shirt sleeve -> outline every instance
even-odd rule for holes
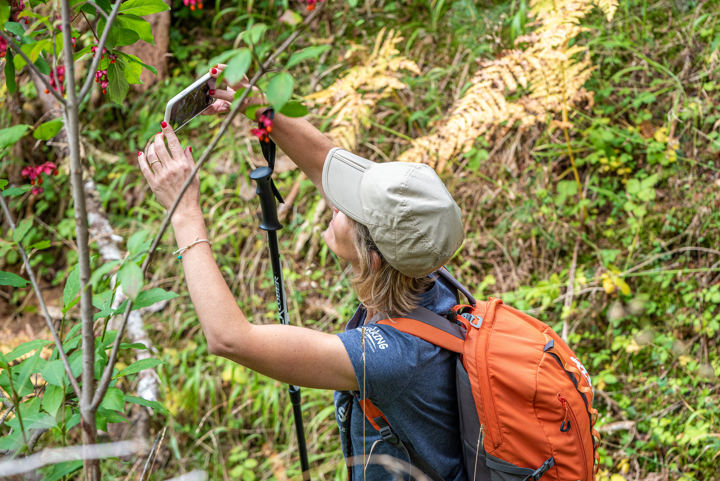
[[[366,326],[348,330],[338,335],[346,348],[355,372],[359,388],[361,398],[368,398],[379,407],[391,402],[406,389],[418,372],[419,357],[418,338],[401,332],[389,326],[376,324]]]

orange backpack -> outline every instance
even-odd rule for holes
[[[459,354],[457,373],[457,390],[465,470],[469,481],[518,481],[523,480],[592,481],[597,470],[599,434],[593,428],[598,412],[592,408],[593,393],[590,376],[573,352],[548,325],[493,298],[486,302],[476,301],[465,287],[442,268],[439,274],[467,297],[470,303],[453,307],[455,323],[426,309],[418,308],[407,318],[384,319],[380,322]],[[410,444],[399,439],[383,414],[368,400],[360,400],[368,421],[381,433],[383,439],[396,445],[406,452],[413,463],[435,481],[443,479],[414,450]]]

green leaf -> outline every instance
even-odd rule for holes
[[[243,79],[250,65],[252,56],[250,50],[246,48],[238,49],[236,54],[229,61],[223,72],[225,78],[230,85],[234,85]]]
[[[117,63],[108,65],[108,79],[109,83],[107,91],[108,99],[112,102],[120,104],[126,96],[129,89],[129,85],[123,73],[120,69]]]
[[[17,187],[13,187],[5,189],[2,194],[3,197],[16,197],[25,193],[31,190],[32,186],[28,184],[21,186]]]
[[[128,251],[131,256],[134,256],[141,253],[146,251],[150,246],[149,242],[146,242],[149,232],[145,230],[141,230],[134,233],[129,239],[127,245]]]
[[[72,307],[71,303],[77,296],[80,290],[81,285],[80,283],[79,266],[77,263],[70,273],[66,282],[63,293],[63,302],[64,308],[63,312],[65,312]]]
[[[22,137],[23,137],[30,126],[25,124],[20,124],[14,126],[3,129],[0,129],[0,149],[13,145]]]
[[[329,49],[330,49],[330,45],[318,45],[314,46],[311,46],[297,52],[293,53],[285,67],[289,69],[303,61],[312,58],[316,58],[323,53]]]
[[[51,246],[51,242],[47,239],[36,242],[29,246],[32,249],[36,249],[41,250],[49,248]]]
[[[63,120],[61,118],[57,118],[39,125],[35,130],[33,134],[34,138],[45,141],[49,140],[56,136],[57,134],[62,128],[64,124]]]
[[[16,73],[13,58],[14,55],[11,50],[7,50],[6,55],[6,61],[4,71],[7,89],[9,94],[13,94],[17,92],[17,85],[15,77]]]
[[[136,396],[126,395],[125,398],[126,401],[132,403],[148,407],[156,410],[164,414],[168,414],[167,409],[163,405],[156,401],[147,400]]]
[[[280,113],[286,116],[295,118],[300,117],[306,116],[308,114],[308,110],[301,102],[295,101],[290,101],[285,104],[285,106],[281,109]]]
[[[134,15],[140,17],[164,11],[170,8],[163,0],[129,0],[121,4],[119,11],[121,13]]]
[[[18,36],[19,37],[24,37],[26,32],[25,31],[21,24],[17,22],[6,22],[5,25],[6,30]],[[1,26],[3,24],[1,23],[0,23]]]
[[[290,98],[292,94],[294,85],[294,81],[291,75],[285,72],[281,72],[274,76],[269,82],[266,92],[267,97],[269,102],[276,111],[280,111]]]
[[[41,370],[40,372],[43,378],[49,384],[55,386],[63,386],[66,374],[62,360],[57,359],[47,362],[46,364]]]
[[[7,185],[8,185],[9,181],[5,179],[0,179],[0,190],[4,190]]]
[[[107,389],[107,391],[101,402],[100,407],[105,409],[119,411],[124,411],[125,399],[123,391],[117,388],[111,387]]]
[[[34,350],[39,349],[47,345],[52,341],[44,340],[33,340],[24,343],[20,345],[14,349],[9,353],[5,355],[6,362],[10,362],[15,360]]]
[[[96,286],[101,279],[105,275],[111,271],[117,266],[122,263],[121,259],[108,262],[104,263],[99,267],[92,272],[90,282],[91,285]]]
[[[110,46],[115,47],[119,47],[124,46],[131,45],[137,42],[140,38],[139,33],[134,30],[122,28],[113,27],[106,43]]]
[[[31,218],[27,218],[20,221],[13,232],[13,241],[19,243],[20,243],[32,226],[33,222]]]
[[[23,278],[13,273],[8,272],[4,271],[0,271],[0,285],[4,285],[21,288],[25,287],[29,282]]]
[[[55,419],[56,414],[62,403],[64,393],[63,388],[55,385],[48,385],[45,390],[42,401],[42,408],[49,414]]]
[[[31,419],[29,423],[25,422],[25,429],[50,429],[58,425],[58,423],[55,417],[44,413],[42,413],[32,419]]]
[[[245,41],[251,44],[257,44],[261,39],[265,32],[267,31],[268,27],[266,24],[259,23],[252,26],[249,30],[244,33],[244,37]]]
[[[72,461],[55,464],[43,471],[42,477],[43,481],[59,481],[66,476],[83,467],[83,460],[78,460],[76,461]]]
[[[138,37],[148,43],[154,45],[154,41],[151,24],[146,20],[133,14],[119,14],[115,20],[115,24],[118,27],[136,32]]]
[[[157,70],[152,66],[148,65],[144,63],[137,57],[131,54],[127,54],[122,52],[118,52],[118,56],[123,59],[127,63],[136,63],[140,65],[154,74],[157,75]]]
[[[68,356],[68,359],[71,370],[72,375],[76,377],[82,373],[82,364],[83,360],[82,353],[79,349]]]
[[[122,267],[118,273],[117,278],[126,296],[131,299],[135,299],[138,295],[143,285],[144,276],[143,275],[142,270],[138,265],[133,262],[129,262]]]
[[[123,62],[122,66],[124,75],[126,80],[128,84],[142,84],[141,78],[142,69],[142,65],[134,62],[129,62],[127,63]]]
[[[145,369],[149,369],[161,364],[164,364],[164,362],[158,359],[152,358],[145,358],[147,359],[142,359],[133,363],[115,375],[113,379],[137,373]]]
[[[133,309],[139,309],[145,307],[147,307],[160,301],[172,299],[178,297],[178,293],[166,291],[160,288],[153,288],[149,290],[140,292],[135,300],[133,304]]]
[[[30,380],[30,376],[37,371],[41,361],[44,362],[40,356],[40,350],[37,350],[32,356],[22,361],[19,365],[22,366],[17,381],[15,388],[20,396],[25,395],[33,390]],[[25,388],[29,385],[29,390]]]
[[[0,26],[5,24],[8,20],[10,15],[10,8],[9,4],[7,0],[0,0]]]

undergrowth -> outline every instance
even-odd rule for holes
[[[720,77],[720,5],[718,1],[631,0],[621,3],[611,23],[597,10],[584,21],[583,41],[596,68],[585,87],[592,95],[570,113],[569,144],[554,119],[525,130],[509,129],[501,136],[478,139],[470,152],[455,159],[443,175],[464,213],[467,239],[448,267],[480,296],[498,296],[507,303],[530,312],[562,331],[592,374],[602,437],[600,479],[716,479],[720,453],[719,331],[720,327]],[[156,433],[167,427],[156,479],[197,468],[208,470],[210,479],[254,480],[299,478],[300,468],[289,400],[284,385],[209,354],[184,286],[180,266],[169,253],[175,249],[170,234],[154,264],[151,283],[182,295],[146,322],[165,366],[160,368],[167,418],[156,417]],[[408,139],[426,135],[467,88],[478,61],[495,58],[528,30],[526,0],[480,3],[458,0],[445,2],[329,2],[322,19],[299,45],[332,44],[332,49],[318,61],[299,64],[296,75],[304,96],[328,85],[372,46],[381,26],[395,28],[405,39],[397,48],[418,65],[423,75],[402,77],[408,88],[379,101],[371,124],[359,134],[357,152],[375,160],[393,159],[409,147]],[[263,21],[280,30],[278,2],[258,2],[250,12],[241,3],[174,17],[171,78],[130,100],[126,107],[102,108],[89,113],[92,124],[116,125],[117,135],[105,136],[100,130],[84,133],[92,140],[102,140],[105,156],[89,153],[89,165],[117,233],[123,237],[158,224],[164,213],[145,186],[133,155],[156,130],[167,99],[205,69],[250,22]],[[245,314],[254,322],[275,322],[275,301],[264,233],[258,227],[259,206],[247,176],[261,157],[248,134],[250,123],[241,118],[222,141],[201,177],[204,209],[216,259]],[[330,214],[315,212],[320,199],[311,183],[294,169],[275,174],[280,192],[300,191],[286,212],[280,237],[291,322],[332,332],[341,330],[355,308],[347,271],[319,239]],[[303,389],[303,407],[313,478],[334,479],[345,477],[330,392]],[[57,193],[58,204],[41,199],[34,207],[53,228],[36,236],[51,236],[56,247],[73,238],[72,212]],[[182,136],[197,152],[210,140],[221,119],[200,118],[187,127]],[[65,261],[54,258],[52,249],[34,255],[33,260],[46,282],[62,285]],[[583,189],[577,189],[568,152],[572,153]],[[6,265],[19,260],[0,246]],[[329,119],[313,118],[317,126],[327,125]],[[7,301],[17,307],[21,300],[13,295]]]

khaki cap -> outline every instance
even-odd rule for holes
[[[327,154],[322,173],[322,187],[329,201],[339,210],[354,220],[366,226],[375,244],[388,263],[403,274],[413,277],[422,277],[436,270],[452,257],[464,239],[464,232],[459,208],[435,171],[427,165],[418,163],[398,162],[376,163],[340,148],[334,148]]]

